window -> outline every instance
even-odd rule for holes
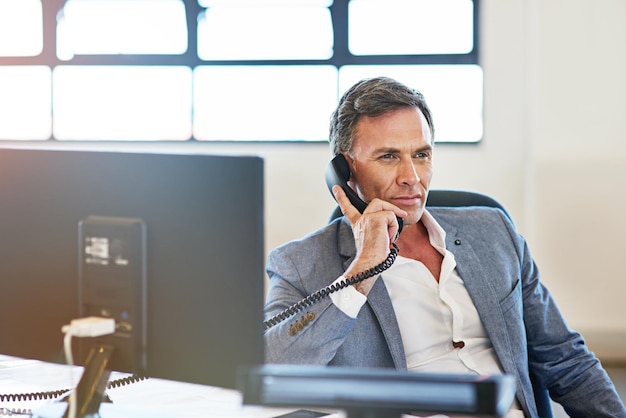
[[[41,53],[43,46],[43,24],[42,11],[40,0],[0,0],[0,56],[10,57],[13,56],[35,56]]]
[[[52,103],[54,111],[54,137],[60,140],[184,140],[191,137],[191,69],[185,66],[80,66],[57,66],[53,73],[53,89],[55,93]]]
[[[324,65],[299,66],[200,66],[195,70],[194,97],[194,127],[195,137],[199,140],[232,140],[247,141],[254,140],[277,141],[287,141],[295,139],[306,141],[317,141],[325,139],[328,135],[329,117],[337,100],[337,71],[335,67]]]
[[[345,66],[340,69],[340,91],[344,91],[359,80],[366,77],[370,77],[382,74],[392,77],[410,86],[415,86],[423,93],[432,112],[435,126],[435,138],[439,141],[445,140],[449,142],[476,142],[482,138],[482,82],[483,78],[482,69],[476,65],[390,65],[388,66]]]
[[[356,55],[377,55],[450,54],[469,54],[473,48],[473,2],[464,0],[353,0],[349,4],[348,26],[349,30],[349,50]]]
[[[37,65],[30,66],[12,65],[10,66],[0,66],[0,138],[23,140],[43,140],[50,137],[52,125],[50,104],[51,98],[51,73],[49,67]]]
[[[342,91],[362,77],[390,75],[422,91],[434,112],[437,142],[478,142],[482,137],[482,73],[478,60],[477,36],[478,0],[61,0],[0,0],[0,139],[19,140],[96,141],[326,141],[329,117]]]
[[[75,55],[116,54],[183,54],[187,49],[187,37],[185,9],[184,4],[179,1],[147,0],[68,0],[57,20],[57,55],[60,60],[71,60]]]
[[[331,14],[325,2],[309,2],[295,1],[264,5],[262,1],[252,1],[245,5],[234,2],[222,1],[216,3],[200,14],[198,24],[198,56],[204,60],[264,60],[331,59],[333,52],[333,34]]]

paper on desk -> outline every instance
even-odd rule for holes
[[[290,412],[295,409],[261,407],[261,406],[242,405],[242,395],[237,391],[230,389],[151,378],[128,386],[108,390],[108,393],[114,404],[137,407],[173,417],[192,418],[207,416],[214,418],[273,418]]]
[[[55,364],[43,370],[40,361],[0,355],[0,410],[9,411],[31,411],[47,404],[53,403],[56,399],[39,399],[29,394],[68,389],[72,386],[72,381],[78,381],[83,371],[79,368]]]

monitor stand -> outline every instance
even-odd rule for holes
[[[92,348],[87,357],[81,379],[76,389],[77,403],[76,418],[134,418],[141,412],[134,408],[126,408],[114,405],[105,393],[111,372],[107,367],[113,351],[113,346],[107,345],[102,345]],[[69,418],[69,403],[65,406],[67,400],[47,405],[34,411],[32,416],[38,418]],[[159,414],[151,413],[151,418],[167,418]]]
[[[98,417],[100,406],[105,396],[107,385],[111,371],[106,368],[114,349],[111,345],[103,345],[101,346],[93,347],[89,353],[86,360],[83,373],[75,392],[76,400],[76,417],[81,418]],[[69,402],[66,411],[62,418],[69,418],[70,410]]]

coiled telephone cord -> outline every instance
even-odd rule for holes
[[[54,390],[56,391],[40,392],[31,393],[11,394],[0,394],[0,402],[23,401],[42,400],[55,399],[70,391],[68,390]]]
[[[26,393],[16,394],[0,394],[0,402],[21,401],[46,400],[56,399],[70,392],[72,389],[62,389],[64,390],[59,390],[43,392]],[[147,379],[147,377],[134,374],[130,376],[114,380],[107,384],[107,389],[118,388],[124,386]]]
[[[339,282],[325,287],[315,292],[276,315],[265,321],[264,326],[266,330],[276,325],[323,298],[337,291],[370,278],[381,273],[389,268],[394,263],[399,251],[397,244],[393,243],[393,247],[385,260],[378,265]]]
[[[126,377],[118,379],[112,381],[107,384],[107,389],[117,388],[148,379],[148,377],[134,374],[133,375]]]

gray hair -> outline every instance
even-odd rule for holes
[[[378,77],[361,80],[344,93],[331,117],[329,140],[332,153],[336,155],[342,152],[350,153],[352,150],[356,125],[362,116],[379,116],[391,111],[406,107],[417,107],[423,114],[429,126],[431,137],[431,141],[434,140],[434,127],[431,113],[422,93],[388,77]]]

